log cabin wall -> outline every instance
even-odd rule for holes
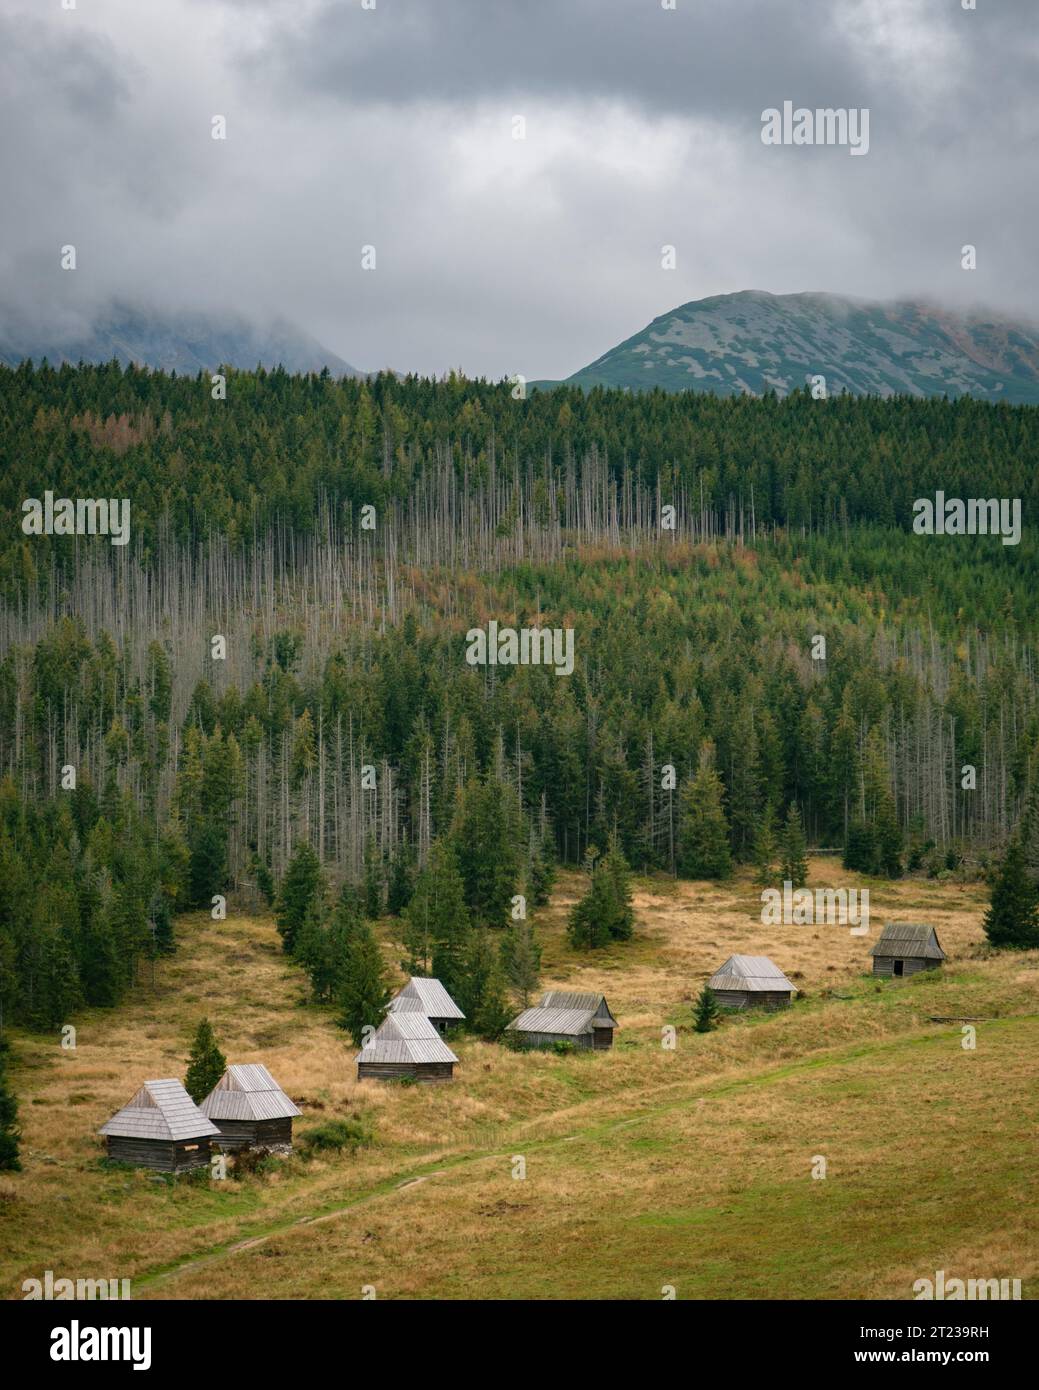
[[[358,1062],[358,1079],[397,1080],[408,1078],[418,1081],[445,1081],[453,1079],[453,1062],[433,1063],[368,1063]]]
[[[579,1049],[589,1049],[593,1047],[592,1033],[575,1035],[532,1032],[523,1031],[518,1033],[523,1045],[529,1048],[551,1048],[558,1042],[568,1043]]]
[[[893,977],[895,973],[894,969],[896,960],[902,959],[902,977],[908,977],[926,969],[940,967],[943,962],[936,960],[930,960],[923,958],[904,958],[881,956],[873,957],[873,975],[881,977]]]
[[[272,1120],[238,1120],[220,1119],[215,1122],[220,1130],[220,1136],[212,1141],[221,1149],[230,1152],[245,1148],[268,1147],[292,1147],[292,1121],[291,1116]]]
[[[107,1136],[107,1155],[110,1160],[166,1172],[177,1173],[208,1166],[211,1154],[211,1142],[208,1136],[200,1139],[175,1142],[167,1140],[153,1140],[115,1136]]]
[[[715,990],[714,994],[720,1006],[728,1009],[741,1010],[751,1008],[763,1008],[772,1010],[789,1006],[792,996],[786,991],[753,991]]]

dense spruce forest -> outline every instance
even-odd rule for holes
[[[16,517],[24,499],[52,490],[56,496],[131,497],[135,543],[147,556],[163,535],[190,544],[217,534],[236,547],[279,528],[296,538],[321,532],[326,504],[336,530],[350,535],[356,509],[373,503],[382,517],[382,534],[420,528],[415,559],[423,560],[450,545],[461,559],[489,526],[505,559],[530,532],[543,550],[598,530],[659,529],[659,503],[672,502],[679,511],[678,538],[765,531],[814,532],[863,521],[905,528],[916,496],[1018,496],[1031,516],[1037,496],[1039,437],[1032,407],[992,406],[964,397],[954,401],[839,397],[819,403],[805,391],[778,399],[560,387],[515,398],[521,388],[453,376],[441,381],[385,374],[366,380],[226,370],[225,385],[116,365],[0,368],[0,445],[4,451],[3,507]],[[3,537],[4,582],[23,585],[41,559],[12,526]],[[449,541],[441,532],[455,520],[474,531]]]
[[[226,399],[214,399],[212,383],[129,368],[0,368],[3,515],[0,560],[0,1007],[5,1018],[47,1028],[81,1003],[111,1005],[174,943],[171,914],[228,893],[274,904],[287,948],[306,957],[317,997],[326,991],[327,941],[365,915],[404,913],[410,962],[449,977],[489,971],[486,932],[509,926],[512,895],[542,902],[553,863],[603,865],[622,885],[627,867],[703,878],[764,858],[775,827],[801,823],[811,845],[835,848],[857,873],[951,872],[1001,849],[1039,786],[1036,633],[1037,553],[1030,531],[1039,461],[1039,412],[969,401],[755,399],[560,388],[519,398],[509,383],[226,372]],[[1021,497],[1025,538],[914,536],[911,502],[939,490],[952,497]],[[465,633],[494,619],[503,625],[573,629],[576,660],[572,676],[541,666],[470,666]],[[131,541],[22,534],[22,502],[44,496],[131,499]],[[510,934],[513,984],[533,975],[534,945]],[[428,940],[429,922],[463,916],[474,937]]]

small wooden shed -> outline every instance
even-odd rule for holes
[[[603,994],[560,991],[546,991],[538,1006],[525,1010],[505,1030],[515,1034],[524,1046],[534,1048],[552,1047],[559,1042],[567,1042],[580,1049],[606,1050],[612,1047],[613,1032],[619,1025],[611,1012]]]
[[[408,983],[396,994],[387,1007],[387,1013],[405,1012],[420,1013],[429,1019],[440,1034],[444,1034],[448,1026],[464,1020],[465,1016],[438,978],[411,977]]]
[[[776,1009],[790,1005],[796,989],[783,973],[769,958],[762,956],[732,955],[707,982],[721,1007],[739,1010],[757,1007]]]
[[[891,977],[907,977],[923,970],[940,967],[947,957],[939,942],[934,928],[925,924],[891,923],[884,926],[881,936],[872,950],[874,976]]]
[[[199,1108],[219,1129],[218,1148],[229,1151],[250,1148],[265,1148],[278,1153],[290,1153],[292,1149],[292,1120],[302,1113],[282,1090],[265,1066],[258,1064],[230,1065]]]
[[[175,1079],[147,1080],[128,1104],[115,1114],[99,1131],[107,1140],[107,1155],[111,1159],[141,1167],[177,1173],[209,1165],[212,1139],[220,1132],[193,1102],[180,1081]]]
[[[453,1066],[458,1060],[429,1019],[423,1013],[404,1010],[388,1014],[367,1044],[356,1056],[358,1079],[398,1080],[408,1078],[420,1081],[447,1081],[453,1079]]]

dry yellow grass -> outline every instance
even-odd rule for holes
[[[612,1053],[586,1056],[523,1055],[464,1039],[453,1085],[402,1088],[355,1082],[352,1047],[325,1012],[306,1004],[304,978],[283,958],[269,920],[194,916],[179,923],[180,952],[159,968],[157,983],[114,1013],[95,1012],[80,1020],[76,1052],[62,1052],[58,1039],[18,1038],[15,1080],[21,1103],[26,1171],[5,1181],[0,1208],[0,1290],[18,1298],[22,1280],[49,1268],[66,1277],[132,1277],[135,1297],[359,1296],[364,1283],[386,1296],[659,1297],[660,1283],[675,1283],[680,1296],[898,1296],[929,1267],[1028,1277],[1034,1274],[1030,1148],[1036,1108],[1031,1066],[1039,1030],[1039,964],[1034,953],[991,956],[982,949],[980,890],[918,881],[873,885],[871,939],[834,927],[762,927],[757,892],[746,879],[721,887],[656,880],[638,886],[636,940],[589,957],[572,952],[562,927],[580,880],[568,874],[541,920],[545,985],[604,990],[622,1026]],[[324,1117],[366,1116],[376,1141],[354,1157],[297,1158],[241,1183],[156,1182],[150,1174],[103,1169],[95,1130],[148,1077],[183,1074],[190,1032],[208,1014],[230,1061],[264,1061],[305,1110],[297,1134]],[[807,999],[782,1015],[733,1019],[708,1037],[689,1032],[689,1005],[706,977],[733,951],[769,955],[806,991]],[[870,941],[887,918],[933,921],[952,960],[939,977],[877,987],[865,977]],[[927,1023],[928,1013],[1001,1015],[965,1053],[956,1028]],[[812,1153],[831,1155],[831,1176],[823,1183],[806,1176]],[[677,1049],[661,1047],[661,1027],[680,1025]],[[833,861],[815,860],[812,881],[827,882]],[[527,1179],[510,1177],[515,1153],[527,1158]]]
[[[742,1086],[704,1086],[702,1093],[544,1145],[517,1146],[526,1159],[526,1179],[514,1179],[512,1149],[431,1174],[423,1182],[387,1192],[316,1225],[278,1231],[246,1252],[213,1261],[174,1281],[187,1296],[359,1297],[367,1285],[381,1298],[659,1298],[666,1283],[681,1297],[780,1298],[911,1297],[913,1281],[940,1268],[963,1277],[1019,1277],[1029,1297],[1039,1270],[1033,1151],[1036,1104],[1007,1111],[1003,1097],[1030,1087],[1036,1028],[1015,1020],[968,1058],[948,1031],[924,1045],[896,1041],[882,1055],[849,1056],[838,1069],[778,1069]],[[830,1167],[825,1181],[811,1178],[812,1161],[822,1153]],[[159,1282],[144,1295],[167,1296],[173,1289]],[[908,1073],[927,1094],[905,1084]]]

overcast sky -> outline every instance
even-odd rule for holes
[[[0,302],[56,329],[115,296],[150,305],[287,317],[358,367],[553,378],[571,373],[673,306],[708,295],[750,288],[782,293],[816,289],[875,298],[922,295],[948,304],[976,303],[1039,318],[1036,266],[1039,26],[1036,0],[905,0],[675,0],[673,12],[656,0],[377,0],[373,10],[356,0],[82,0],[0,0]],[[791,99],[796,106],[869,107],[871,148],[864,158],[835,147],[766,147],[761,141],[762,111]],[[978,270],[960,269],[960,246],[977,244]],[[59,249],[77,246],[76,273],[59,270]],[[227,141],[210,138],[214,114],[227,118]],[[677,269],[661,269],[661,247],[676,247]],[[375,246],[376,270],[361,269],[361,246]],[[515,116],[526,120],[526,139],[513,139]]]

